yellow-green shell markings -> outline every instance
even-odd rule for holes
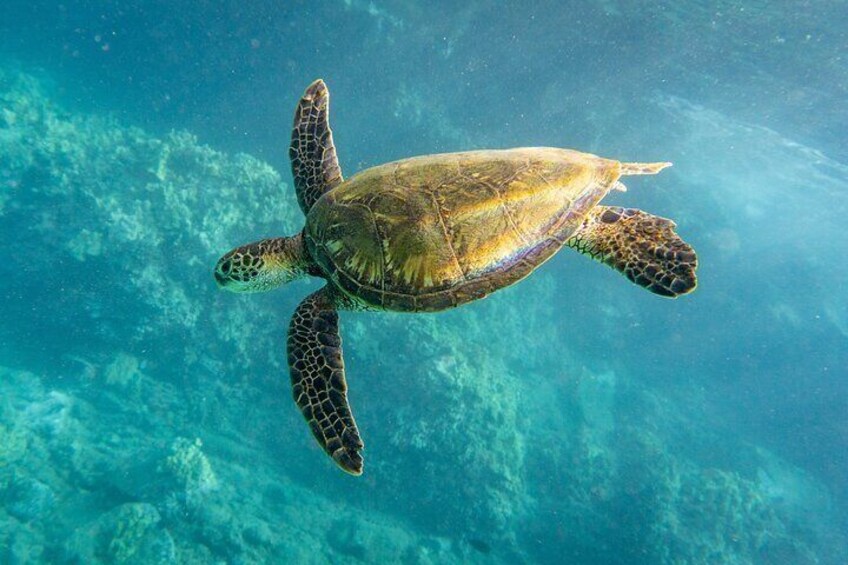
[[[523,148],[446,154],[412,158],[375,167],[353,177],[319,199],[308,213],[305,234],[309,252],[346,292],[378,308],[408,311],[431,311],[464,304],[520,280],[559,250],[581,223],[586,213],[608,193],[621,175],[621,163],[576,151],[552,148]]]

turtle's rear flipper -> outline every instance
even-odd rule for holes
[[[288,339],[288,357],[294,398],[317,441],[342,469],[354,475],[361,475],[363,467],[363,459],[359,452],[364,446],[349,407],[337,311],[332,297],[326,287],[305,298],[297,308],[290,323]]]
[[[676,297],[693,291],[697,284],[695,271],[697,267],[697,257],[692,247],[681,239],[675,231],[676,225],[673,221],[630,208],[597,206],[585,219],[581,226],[568,241],[567,245],[618,270],[635,283],[659,295],[670,297]]]

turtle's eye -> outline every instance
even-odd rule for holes
[[[231,277],[233,269],[233,264],[232,260],[228,258],[220,261],[216,267],[214,274],[215,278],[219,285],[224,286],[228,285],[231,281]]]

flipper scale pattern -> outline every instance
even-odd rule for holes
[[[697,257],[693,248],[679,237],[675,231],[676,225],[673,221],[646,213],[638,209],[602,206],[598,206],[587,215],[578,231],[568,240],[567,245],[619,271],[634,283],[662,296],[673,298],[691,292],[697,285]]]
[[[319,78],[307,88],[296,108],[289,154],[292,166],[292,171],[298,202],[304,214],[308,213],[314,203],[325,193],[343,181],[343,177],[339,166],[331,128],[329,124],[329,92],[324,82]]]
[[[364,446],[349,406],[337,311],[330,293],[326,287],[305,298],[297,308],[291,320],[287,345],[293,396],[316,440],[341,468],[351,474],[360,475],[363,469],[363,460],[360,452]]]

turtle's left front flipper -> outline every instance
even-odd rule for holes
[[[289,154],[298,202],[304,214],[308,213],[312,206],[320,197],[343,181],[329,122],[329,92],[324,82],[318,79],[307,88],[297,106],[295,113]]]
[[[697,256],[692,247],[681,239],[675,231],[676,225],[673,221],[630,208],[598,206],[586,216],[580,228],[567,240],[567,245],[604,263],[624,274],[633,282],[661,296],[675,297],[691,292],[698,285],[696,276]]]
[[[342,469],[354,475],[361,475],[363,467],[363,461],[360,451],[364,447],[348,403],[338,315],[331,292],[326,287],[305,298],[297,308],[290,323],[288,339],[288,357],[294,398],[317,441]]]

